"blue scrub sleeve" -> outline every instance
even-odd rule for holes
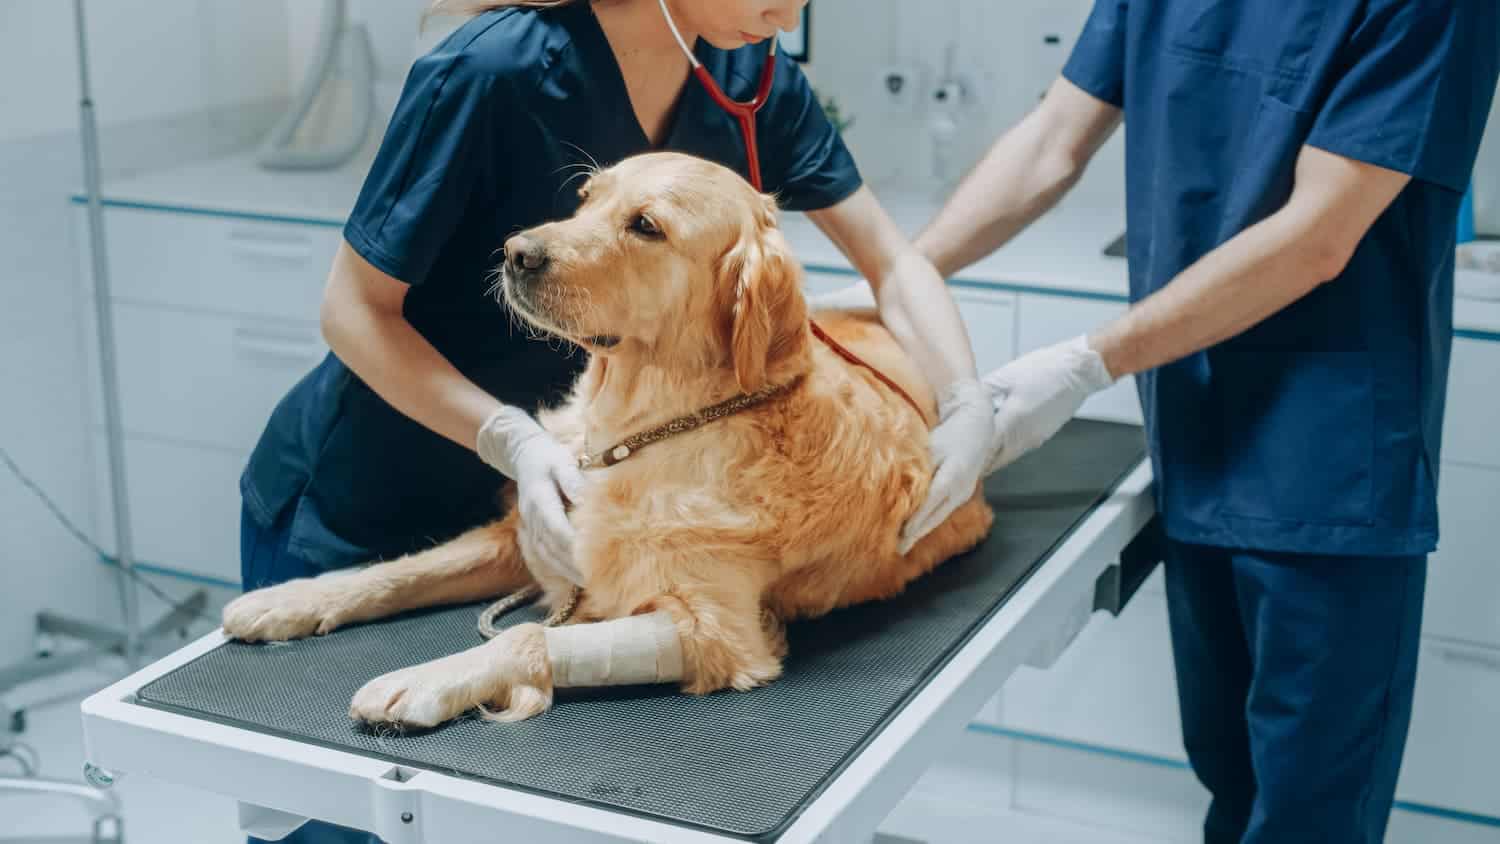
[[[1117,108],[1124,108],[1124,95],[1128,0],[1097,0],[1062,71],[1062,76],[1089,94]]]
[[[436,51],[414,62],[379,150],[343,231],[350,246],[378,269],[408,284],[421,284],[468,208],[496,194],[498,177],[494,163],[500,160],[499,103],[495,73],[474,65],[473,58],[462,53]]]
[[[1372,0],[1366,14],[1342,48],[1341,70],[1317,115],[1307,143],[1323,150],[1402,173],[1462,193],[1467,186],[1494,93],[1500,58],[1500,21],[1496,0]]]
[[[776,77],[770,100],[757,118],[765,190],[777,194],[779,206],[789,211],[810,211],[828,208],[849,197],[863,184],[862,177],[838,130],[828,118],[814,91],[797,63],[778,52]]]

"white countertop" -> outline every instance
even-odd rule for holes
[[[106,183],[103,194],[108,203],[297,221],[318,225],[341,226],[358,193],[374,152],[373,143],[352,164],[334,171],[282,172],[264,170],[255,165],[249,153],[188,164]],[[1103,255],[1103,248],[1123,232],[1124,214],[1115,201],[1099,199],[1112,194],[1096,180],[1114,177],[1098,168],[1089,172],[1061,204],[1005,247],[963,271],[954,282],[1124,300],[1128,290],[1127,262]],[[800,260],[811,268],[848,268],[848,262],[803,214],[789,213],[783,219],[784,229]],[[875,189],[890,214],[907,234],[914,234],[939,208],[936,197]],[[1500,301],[1459,298],[1454,321],[1461,332],[1500,335]]]

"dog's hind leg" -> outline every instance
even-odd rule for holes
[[[514,510],[502,519],[469,531],[446,543],[350,573],[334,572],[314,578],[299,579],[245,594],[225,607],[222,622],[227,636],[250,641],[277,641],[324,634],[353,623],[369,621],[414,609],[479,600],[519,589],[532,582],[521,556],[516,538],[517,518]]]

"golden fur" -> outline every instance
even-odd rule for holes
[[[779,676],[784,651],[783,622],[893,595],[944,560],[976,545],[989,529],[993,514],[978,494],[904,556],[897,552],[900,527],[923,499],[931,472],[926,432],[935,419],[933,391],[872,312],[831,312],[817,315],[828,334],[897,382],[927,410],[924,419],[873,374],[844,360],[810,334],[799,268],[778,228],[775,203],[721,166],[675,153],[634,157],[591,177],[576,215],[523,232],[507,243],[507,251],[546,254],[542,266],[529,273],[509,266],[501,288],[513,309],[527,323],[586,346],[592,357],[564,405],[539,414],[540,422],[574,453],[596,452],[640,431],[745,391],[802,378],[791,394],[649,446],[615,466],[586,470],[587,489],[569,513],[576,532],[576,562],[587,578],[574,624],[665,609],[677,620],[684,652],[685,692],[754,688]],[[225,608],[225,631],[241,639],[270,640],[309,635],[419,607],[492,598],[533,582],[517,547],[515,510],[438,547],[349,575],[295,581],[248,594]],[[528,717],[550,706],[552,689],[539,627],[522,624],[475,650],[376,679],[357,694],[350,713],[361,719],[431,725],[478,706],[499,707],[506,718]],[[548,604],[567,598],[568,583],[542,581]]]

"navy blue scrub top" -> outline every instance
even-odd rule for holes
[[[488,291],[504,239],[523,228],[572,214],[577,204],[575,175],[581,163],[609,164],[652,148],[635,115],[613,53],[587,1],[552,9],[511,8],[478,15],[413,65],[376,159],[343,231],[350,246],[378,269],[411,285],[403,310],[408,321],[465,375],[504,402],[529,409],[561,398],[584,363],[585,355],[526,338]],[[277,406],[240,480],[249,513],[264,525],[290,518],[290,552],[316,565],[331,567],[398,555],[437,543],[495,516],[502,477],[467,450],[428,430],[389,406],[331,353]],[[758,133],[765,187],[788,210],[824,209],[848,197],[862,184],[858,169],[797,65],[781,55],[770,99],[759,115]],[[696,80],[689,78],[663,147],[718,161],[746,174],[744,145],[736,122],[718,108]],[[696,55],[731,96],[747,101],[755,92],[766,50],[764,43],[724,52],[700,41]]]
[[[1152,294],[1206,253],[1281,207],[1290,195],[1298,150],[1304,144],[1411,175],[1414,179],[1376,223],[1340,276],[1243,335],[1137,378],[1150,439],[1159,510],[1173,539],[1208,545],[1319,554],[1394,555],[1428,553],[1437,541],[1436,491],[1452,322],[1456,218],[1495,90],[1500,33],[1495,0],[1098,0],[1063,72],[1077,87],[1123,109],[1126,124],[1127,246],[1132,300]]]

